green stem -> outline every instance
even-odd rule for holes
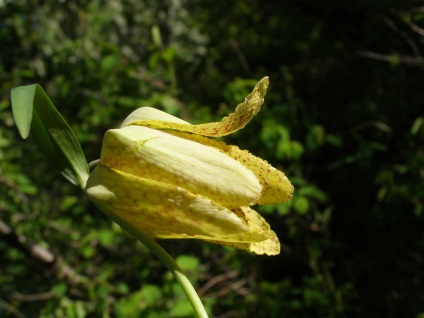
[[[98,160],[95,160],[89,163],[88,165],[90,172],[100,163],[100,159],[96,159]]]
[[[178,282],[182,288],[190,302],[197,317],[202,318],[208,318],[206,311],[197,293],[187,277],[183,272],[179,266],[167,252],[152,238],[142,233],[130,224],[120,219],[117,223],[148,248],[165,264]]]

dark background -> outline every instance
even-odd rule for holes
[[[89,161],[99,158],[102,136],[107,129],[115,127],[135,108],[148,105],[159,108],[194,123],[215,121],[232,111],[263,76],[270,76],[271,85],[262,110],[246,128],[225,139],[263,158],[285,172],[296,188],[293,200],[287,204],[257,207],[277,233],[282,243],[282,253],[277,257],[258,256],[197,241],[162,241],[163,245],[188,273],[212,317],[424,317],[424,311],[424,188],[424,90],[423,86],[424,48],[424,1],[220,1],[204,0],[158,1],[119,0],[100,1],[4,1],[0,5],[0,221],[0,317],[191,317],[191,308],[179,287],[161,263],[142,246],[124,235],[75,188],[60,177],[43,157],[33,138],[22,142],[13,123],[9,100],[10,88],[39,82],[75,131]],[[52,259],[33,256],[34,245],[51,253]]]

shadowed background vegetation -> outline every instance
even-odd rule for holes
[[[271,85],[262,110],[248,126],[225,140],[263,158],[284,171],[296,187],[295,197],[287,204],[258,207],[282,241],[282,253],[275,257],[258,256],[198,241],[161,241],[165,248],[187,272],[213,317],[424,317],[424,189],[423,185],[424,169],[424,1],[358,1],[349,3],[334,1],[238,1],[186,0],[140,1],[136,0],[46,1],[2,0],[0,7],[0,317],[191,317],[191,308],[180,288],[161,263],[140,244],[127,237],[88,201],[86,197],[59,175],[43,157],[33,138],[22,142],[12,120],[9,98],[10,88],[39,82],[74,130],[89,161],[99,158],[103,132],[118,125],[131,111],[141,106],[153,106],[194,123],[214,121],[231,112],[263,76],[270,76]]]

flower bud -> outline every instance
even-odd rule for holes
[[[106,132],[103,142],[100,162],[88,179],[86,191],[91,200],[105,213],[119,224],[132,224],[137,230],[157,238],[195,238],[250,251],[259,254],[275,255],[279,253],[280,247],[278,239],[266,221],[255,211],[248,207],[256,203],[263,204],[285,202],[292,197],[293,187],[282,171],[274,168],[265,161],[244,150],[207,137],[214,136],[223,136],[243,128],[259,110],[268,85],[268,79],[264,77],[242,104],[237,107],[235,112],[224,118],[222,122],[194,125],[150,107],[143,107],[133,112],[123,123],[120,129],[113,129]]]

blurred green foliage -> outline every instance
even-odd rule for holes
[[[421,317],[424,313],[424,234],[424,97],[422,83],[424,60],[424,3],[420,1],[336,2],[297,1],[265,2],[257,0],[220,2],[208,0],[139,1],[133,0],[54,1],[2,0],[0,7],[0,220],[27,241],[23,245],[35,244],[55,253],[61,266],[40,263],[27,252],[11,244],[6,235],[0,236],[0,317],[191,317],[191,309],[182,291],[160,262],[142,246],[126,236],[89,203],[81,193],[52,170],[32,138],[21,141],[11,117],[9,95],[11,87],[39,82],[74,130],[88,159],[99,158],[102,136],[107,129],[115,127],[135,108],[146,105],[157,107],[191,122],[215,121],[232,110],[264,75],[270,76],[271,86],[262,111],[246,128],[225,140],[264,158],[285,172],[297,188],[290,204],[259,207],[283,243],[281,256],[261,257],[196,241],[163,241],[164,248],[175,256],[201,294],[212,317]]]

